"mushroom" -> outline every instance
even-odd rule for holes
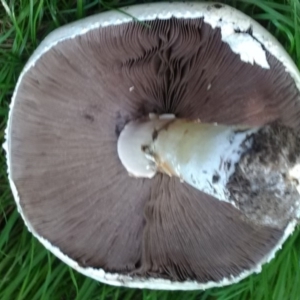
[[[222,4],[200,3],[157,3],[124,8],[126,13],[108,12],[93,16],[57,29],[45,39],[30,58],[19,79],[13,96],[6,135],[6,148],[9,180],[18,209],[28,228],[43,245],[63,261],[81,273],[105,283],[130,287],[164,289],[202,289],[234,283],[254,272],[259,272],[263,264],[271,260],[294,229],[299,217],[299,158],[300,74],[291,59],[279,43],[262,27],[243,13]],[[283,212],[282,218],[276,219],[279,212]],[[191,158],[196,164],[188,164]]]

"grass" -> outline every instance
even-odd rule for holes
[[[0,158],[0,233],[0,299],[4,300],[39,299],[59,299],[100,300],[109,299],[113,300],[140,299],[146,300],[207,299],[229,300],[264,299],[280,300],[291,299],[300,299],[300,233],[299,229],[292,235],[273,261],[264,267],[262,273],[251,276],[237,284],[219,289],[212,289],[205,291],[183,292],[171,292],[127,289],[107,286],[87,278],[67,267],[41,246],[27,231],[16,209],[7,181],[5,159],[3,154]],[[47,33],[60,26],[94,13],[110,9],[117,9],[125,5],[147,2],[151,1],[119,0],[0,0],[0,142],[2,143],[8,114],[9,104],[16,81],[23,66],[30,55]],[[236,7],[250,15],[275,35],[284,46],[300,69],[300,0],[252,0],[232,1],[221,1]]]

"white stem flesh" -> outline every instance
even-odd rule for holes
[[[152,178],[158,170],[171,176],[176,176],[197,189],[217,198],[223,201],[231,202],[229,198],[229,193],[226,187],[229,177],[234,173],[235,165],[240,159],[242,154],[252,146],[251,139],[245,142],[248,136],[258,131],[260,128],[253,128],[242,126],[228,126],[212,124],[205,124],[198,122],[179,119],[151,119],[144,121],[131,122],[127,125],[122,132],[119,138],[118,145],[118,150],[120,158],[124,166],[131,175],[138,177],[145,177]]]
[[[258,128],[241,128],[209,124],[198,123],[178,120],[170,125],[168,129],[161,132],[152,145],[153,152],[157,157],[156,161],[159,169],[170,175],[174,175],[178,177],[183,181],[202,191],[223,201],[229,201],[229,193],[226,186],[230,176],[234,173],[236,164],[240,159],[242,154],[252,146],[251,140],[245,141],[247,137],[258,130]]]

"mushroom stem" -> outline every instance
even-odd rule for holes
[[[124,166],[131,175],[137,177],[153,177],[157,171],[164,173],[170,176],[174,176],[198,189],[223,201],[231,202],[227,188],[226,188],[229,178],[233,173],[235,169],[235,164],[239,161],[242,154],[251,147],[251,141],[246,139],[252,134],[260,129],[243,126],[228,126],[213,124],[205,124],[198,121],[192,121],[184,119],[178,119],[163,115],[155,118],[151,114],[151,118],[147,119],[130,122],[121,133],[118,142],[118,150],[119,156]]]
[[[151,116],[149,118],[128,123],[121,133],[118,142],[118,151],[120,159],[124,166],[131,175],[137,177],[153,177],[158,172],[177,177],[199,190],[220,200],[228,202],[243,212],[246,219],[259,224],[283,228],[292,219],[298,219],[300,215],[300,135],[293,129],[277,124],[273,124],[262,127],[236,126],[231,126],[212,124],[205,124],[198,121],[192,121],[163,115],[159,117]]]

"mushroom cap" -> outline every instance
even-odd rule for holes
[[[275,120],[296,128],[300,126],[300,75],[295,65],[280,44],[262,27],[243,13],[222,4],[202,3],[157,3],[124,8],[125,14],[114,12],[102,13],[65,26],[51,33],[41,44],[27,63],[19,79],[12,99],[5,144],[10,184],[19,210],[28,228],[41,243],[63,261],[81,273],[105,283],[130,287],[164,289],[202,289],[234,283],[261,269],[262,264],[270,260],[295,228],[296,222],[292,221],[280,230],[265,226],[258,226],[245,221],[234,207],[198,191],[174,178],[159,174],[152,179],[138,179],[129,177],[118,158],[117,149],[118,136],[126,123],[151,113],[171,113],[179,117],[226,124],[262,125]],[[142,21],[135,23],[130,15]]]

